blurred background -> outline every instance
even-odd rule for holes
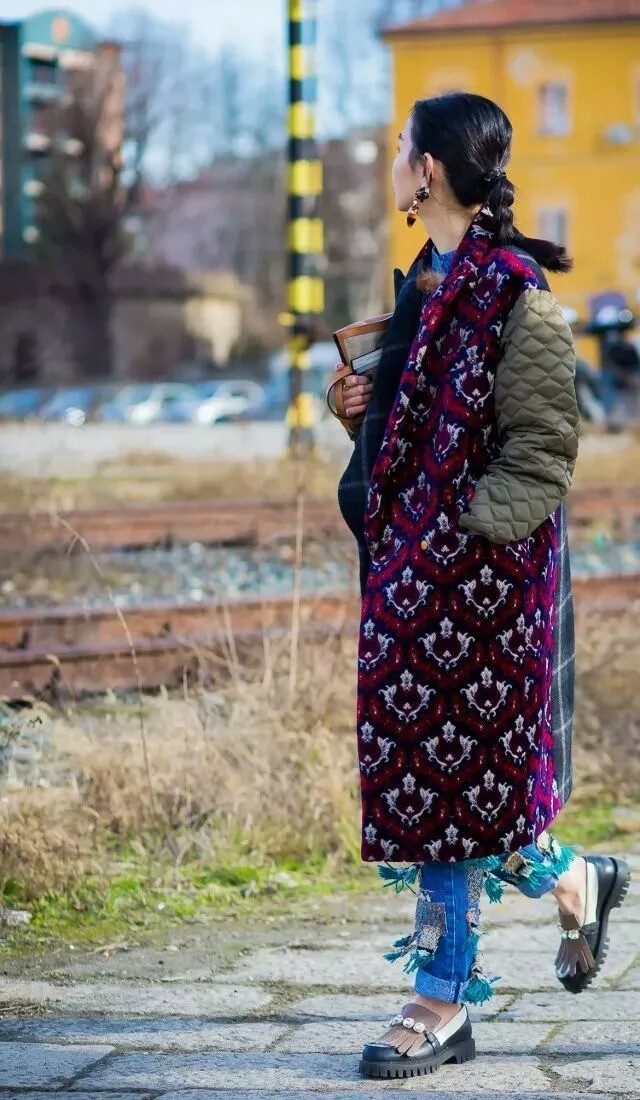
[[[0,417],[84,424],[93,420],[145,425],[157,421],[209,424],[245,415],[281,421],[289,398],[281,350],[287,336],[287,12],[281,0],[246,0],[241,4],[184,0],[177,18],[168,2],[128,9],[117,0],[95,0],[88,21],[85,3],[45,12],[28,0],[2,4],[1,45],[0,271]],[[637,339],[631,322],[640,302],[640,11],[632,0],[539,0],[352,0],[320,0],[304,13],[315,28],[315,126],[323,183],[312,213],[325,227],[314,262],[325,289],[307,385],[317,398],[316,419],[321,416],[324,382],[335,357],[327,338],[342,323],[389,308],[392,266],[407,267],[418,245],[391,205],[388,182],[396,135],[414,98],[463,88],[495,98],[511,116],[515,131],[512,176],[518,188],[517,219],[524,232],[564,243],[575,257],[575,270],[555,287],[579,338],[584,415],[598,424],[625,421],[634,412]]]
[[[640,726],[637,703],[640,590],[640,359],[636,315],[640,309],[640,0],[180,0],[73,2],[45,11],[36,0],[0,0],[0,628],[0,895],[57,920],[125,919],[150,920],[146,893],[152,861],[168,916],[178,882],[182,908],[287,887],[271,870],[317,877],[358,866],[357,783],[353,731],[357,621],[356,547],[336,511],[336,486],[353,444],[325,407],[324,389],[338,359],[330,336],[337,327],[391,307],[393,267],[407,268],[422,240],[393,207],[389,178],[398,133],[415,98],[461,89],[486,94],[507,110],[515,130],[512,167],[520,229],[568,246],[576,268],[552,284],[577,339],[582,442],[569,509],[578,639],[577,789],[562,827],[565,839],[640,844]]]

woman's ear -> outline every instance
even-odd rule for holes
[[[434,160],[430,153],[425,153],[422,157],[423,174],[428,186],[430,186],[433,177],[434,167]]]

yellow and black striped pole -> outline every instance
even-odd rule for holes
[[[316,319],[324,310],[324,285],[319,272],[318,258],[323,251],[323,228],[321,219],[317,217],[317,201],[322,188],[322,165],[318,158],[315,137],[315,112],[316,96],[315,55],[317,28],[315,0],[288,0],[289,72],[288,159],[288,234],[289,268],[288,299],[290,330],[288,346],[290,367],[290,403],[287,415],[290,451],[314,446],[314,403],[304,380],[310,364],[309,347],[317,324]]]

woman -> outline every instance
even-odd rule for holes
[[[624,862],[604,857],[575,858],[545,831],[570,794],[573,693],[573,621],[564,501],[577,455],[578,429],[572,337],[541,270],[566,271],[571,267],[565,250],[549,242],[524,238],[513,226],[514,189],[505,172],[511,141],[511,123],[493,102],[475,95],[455,94],[417,102],[401,134],[392,173],[396,201],[411,225],[419,215],[431,235],[405,278],[396,272],[396,303],[376,381],[348,376],[343,395],[356,446],[339,488],[340,507],[359,546],[362,606],[358,656],[358,737],[363,815],[362,859],[379,862],[386,884],[416,889],[416,929],[391,951],[415,977],[415,994],[380,1039],[365,1046],[360,1067],[366,1077],[412,1076],[476,1056],[466,1003],[481,1003],[493,994],[478,957],[480,889],[497,901],[506,880],[534,899],[551,890],[558,901],[561,935],[555,973],[568,992],[581,993],[605,961],[608,917],[625,895],[630,875]]]

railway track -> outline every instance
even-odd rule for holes
[[[183,502],[66,512],[0,513],[0,555],[6,558],[19,551],[43,552],[67,549],[73,541],[73,531],[78,532],[95,551],[194,542],[213,544],[243,544],[293,536],[296,528],[295,504],[254,501],[228,502]],[[572,489],[568,499],[569,521],[576,528],[588,526],[599,520],[605,520],[617,531],[624,533],[640,522],[640,488],[604,486]],[[304,528],[315,532],[344,530],[336,503],[306,501],[304,508]]]
[[[57,697],[64,693],[72,696],[109,690],[125,690],[179,683],[186,674],[218,666],[267,636],[272,639],[285,638],[291,633],[294,610],[292,597],[278,597],[267,600],[246,598],[227,603],[212,601],[195,604],[157,604],[126,610],[126,627],[112,606],[85,610],[74,607],[0,613],[0,698],[15,700],[31,696]],[[358,600],[337,594],[301,597],[296,612],[299,631],[316,636],[336,636],[347,628],[356,630]]]
[[[58,697],[112,689],[125,690],[179,682],[184,675],[213,668],[237,650],[250,647],[265,636],[286,638],[291,631],[294,611],[291,597],[246,598],[225,602],[152,603],[126,609],[126,626],[113,605],[87,609],[74,606],[0,611],[0,697],[11,700],[32,696]],[[15,553],[69,550],[76,530],[94,551],[196,542],[225,545],[245,545],[289,538],[296,532],[296,512],[293,504],[252,501],[218,502],[189,502],[61,513],[6,514],[0,517],[0,554],[7,562]],[[628,534],[640,521],[640,489],[601,487],[571,490],[568,515],[574,531],[602,519],[619,534]],[[607,576],[573,577],[574,596],[577,606],[609,612],[640,608],[640,572]],[[303,597],[296,608],[297,622],[301,632],[333,636],[345,630],[356,632],[359,604],[355,596],[332,594]],[[305,502],[303,523],[306,533],[343,530],[336,503]]]
[[[280,597],[267,600],[246,598],[227,603],[215,601],[189,604],[153,604],[126,610],[126,631],[115,609],[108,606],[86,610],[70,607],[0,612],[0,697],[13,701],[34,695],[52,698],[113,690],[133,690],[139,683],[146,688],[180,683],[184,676],[209,672],[266,637],[286,638],[291,631],[294,609],[292,597]],[[356,631],[359,608],[358,597],[341,594],[302,597],[297,608],[299,626],[304,635],[331,636]],[[606,612],[640,609],[640,573],[573,579],[574,597],[577,607]]]
[[[65,512],[4,513],[0,515],[0,554],[6,557],[28,548],[32,552],[63,551],[72,545],[75,531],[84,538],[93,551],[170,545],[193,542],[227,545],[263,542],[276,537],[286,538],[296,534],[296,504],[247,501],[237,502],[188,502]],[[337,503],[305,501],[303,522],[306,530],[334,530],[340,519]]]

